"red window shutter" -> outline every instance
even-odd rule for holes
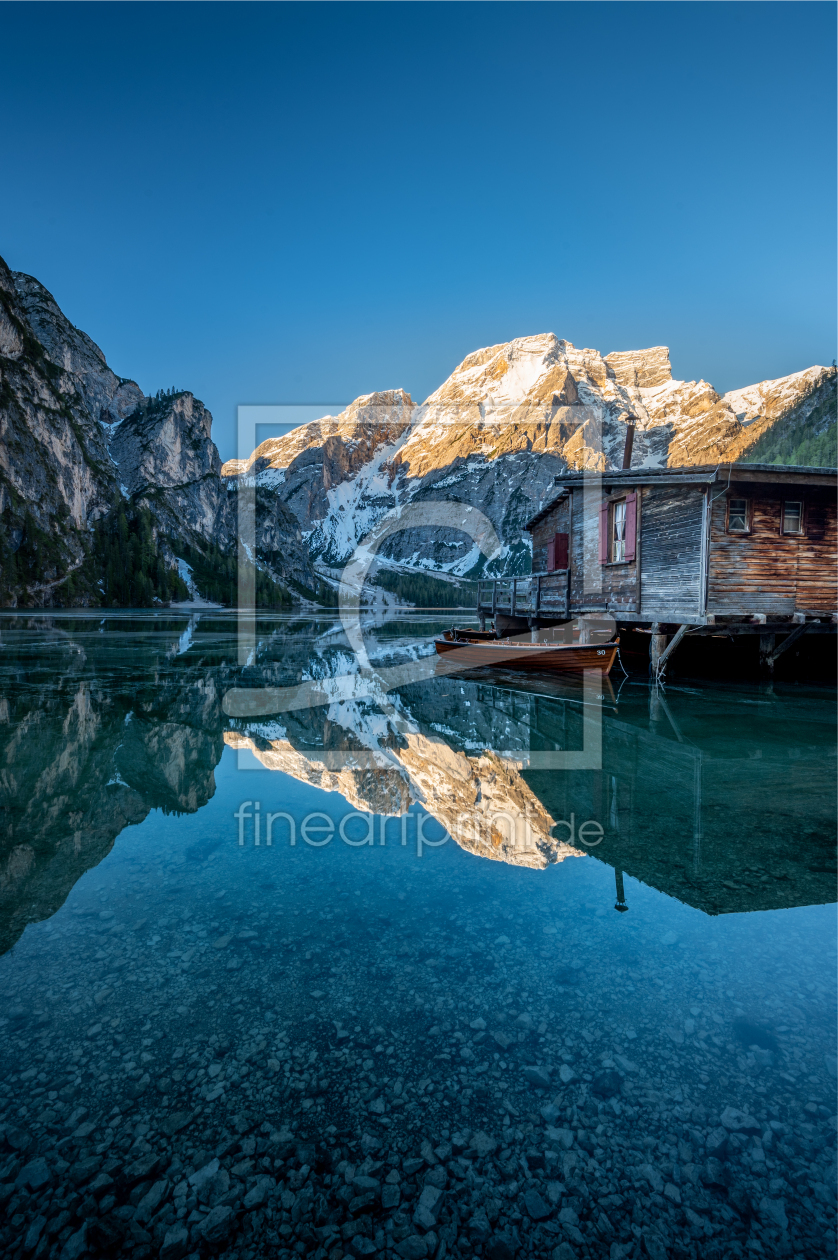
[[[607,502],[601,505],[599,515],[599,559],[600,563],[606,563],[608,559],[608,526],[609,506]]]
[[[553,571],[556,569],[555,542],[555,538],[548,542],[547,547],[547,571]]]
[[[635,492],[626,496],[625,559],[630,561],[635,559],[636,553],[637,521],[637,496]]]
[[[568,566],[569,537],[567,533],[557,533],[555,536],[555,568],[558,570],[566,570]]]

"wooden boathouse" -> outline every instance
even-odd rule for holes
[[[735,463],[667,469],[645,468],[564,474],[556,478],[555,493],[524,526],[532,536],[532,573],[523,577],[479,583],[478,612],[482,626],[490,615],[500,633],[553,626],[581,617],[609,616],[620,628],[650,631],[652,664],[659,670],[685,635],[758,634],[762,666],[770,673],[777,658],[806,633],[834,633],[836,617],[837,469]]]

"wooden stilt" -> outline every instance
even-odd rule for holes
[[[789,648],[795,644],[806,632],[808,627],[804,621],[796,626],[787,637],[782,640],[779,645],[775,647],[770,657],[772,668],[780,656]]]
[[[649,718],[651,723],[656,723],[661,721],[664,715],[660,702],[659,688],[655,687],[650,690],[649,697]]]
[[[657,673],[658,663],[666,648],[668,636],[660,633],[660,623],[654,622],[651,627],[650,650],[650,656],[651,670],[653,675]]]
[[[616,899],[615,910],[622,912],[628,911],[625,897],[623,877],[623,873],[621,869],[615,868]]]
[[[764,676],[773,677],[774,667],[774,653],[776,637],[774,633],[764,633],[759,636],[759,657],[760,673]]]

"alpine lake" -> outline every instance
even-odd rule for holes
[[[435,658],[432,636],[452,623],[442,612],[364,621],[347,631],[338,617],[177,611],[4,614],[0,620],[0,1029],[0,1252],[4,1257],[73,1260],[78,1256],[285,1258],[636,1258],[818,1257],[835,1255],[836,1033],[835,693],[830,687],[675,680],[656,690],[639,674],[579,679],[458,669]]]

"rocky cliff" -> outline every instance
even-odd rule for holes
[[[382,517],[397,508],[446,500],[479,508],[489,518],[503,545],[488,571],[517,572],[530,563],[522,528],[560,472],[570,469],[621,467],[629,421],[635,424],[632,466],[674,466],[747,458],[767,436],[785,426],[806,428],[813,416],[834,434],[836,369],[818,367],[721,396],[706,382],[673,380],[667,347],[602,355],[544,333],[471,353],[427,400],[418,406],[400,389],[360,397],[339,416],[325,418],[260,446],[249,461],[230,461],[221,472],[233,480],[250,479],[293,509],[319,565],[337,570]],[[378,554],[396,564],[452,575],[476,575],[486,564],[472,540],[456,527],[412,526],[388,540]]]
[[[135,382],[117,376],[108,366],[103,352],[66,318],[49,292],[33,277],[11,271],[0,258],[0,604],[7,606],[78,604],[149,603],[185,591],[177,578],[177,558],[188,554],[211,587],[219,587],[214,570],[223,570],[219,584],[228,591],[234,588],[237,547],[237,486],[221,476],[221,462],[211,435],[212,416],[189,391],[161,392],[147,399]],[[288,598],[285,588],[292,581],[304,586],[313,578],[297,522],[281,501],[259,494],[257,505],[257,562],[262,571],[258,589],[268,600]],[[128,568],[131,581],[115,582],[110,574]]]

